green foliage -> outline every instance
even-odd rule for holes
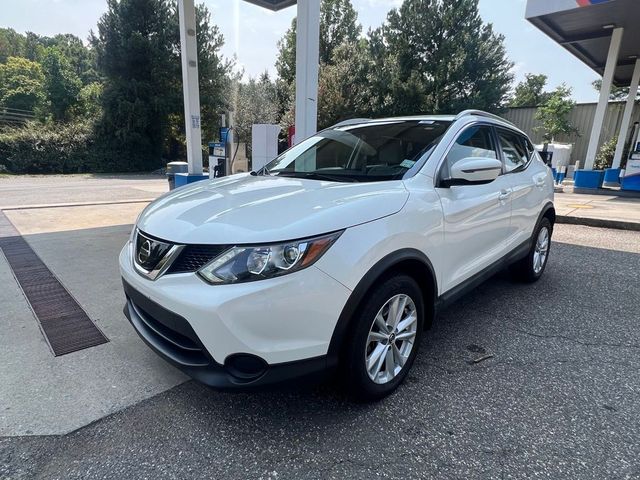
[[[80,79],[72,68],[70,62],[57,47],[49,47],[44,50],[42,60],[42,64],[45,76],[45,89],[51,114],[54,121],[68,121],[71,108],[76,104],[78,95],[82,86]]]
[[[357,23],[357,14],[350,0],[324,0],[321,4],[320,27],[320,64],[331,64],[334,51],[342,44],[356,42],[363,28]],[[278,43],[279,54],[276,65],[279,77],[288,85],[292,84],[295,80],[296,58],[296,19],[294,19],[289,29]]]
[[[273,83],[266,72],[257,79],[251,78],[245,83],[238,82],[235,87],[237,96],[235,102],[236,106],[234,118],[234,124],[235,132],[239,137],[240,141],[250,143],[252,127],[253,124],[278,124],[278,108],[276,87],[274,81]]]
[[[108,162],[108,169],[140,171],[157,169],[162,165],[162,151],[168,128],[168,119],[178,97],[174,88],[176,68],[175,31],[171,18],[175,13],[168,0],[107,0],[107,11],[98,22],[98,34],[92,41],[97,57],[97,65],[105,80],[105,88],[102,96],[104,113],[98,128],[98,134],[104,150],[114,152]]]
[[[548,100],[551,94],[551,93],[544,91],[548,78],[545,74],[527,74],[524,80],[519,83],[515,88],[514,95],[509,104],[510,107],[536,107],[545,104]]]
[[[92,143],[93,125],[89,122],[76,122],[62,125],[56,124],[43,124],[39,122],[32,122],[23,127],[10,129],[0,132],[0,170],[5,169],[12,173],[76,173],[86,171],[95,166],[90,160]]]
[[[604,170],[611,167],[613,163],[618,140],[618,136],[615,136],[601,146],[596,156],[594,164],[594,170]]]
[[[627,99],[629,95],[630,87],[618,87],[613,85],[610,92],[609,101],[623,101]],[[602,80],[600,79],[592,82],[592,86],[600,93],[602,86]],[[640,90],[637,95],[636,100],[640,100]]]
[[[0,65],[0,104],[6,107],[31,111],[35,111],[41,104],[45,98],[44,85],[44,77],[41,65],[37,63],[24,58],[14,57],[9,57],[5,63]]]
[[[6,63],[9,57],[23,57],[25,52],[25,46],[26,40],[24,36],[16,32],[15,30],[7,28],[0,28],[0,63]]]
[[[321,73],[326,66],[334,64],[334,52],[343,44],[355,44],[360,36],[362,28],[357,21],[357,14],[350,0],[323,0],[321,4],[320,27],[320,41],[319,58],[321,65]],[[278,44],[279,53],[276,62],[276,67],[278,74],[278,78],[276,82],[278,99],[280,106],[280,114],[288,119],[293,119],[293,101],[295,94],[296,53],[296,33],[297,25],[295,17],[290,27]],[[292,123],[292,120],[285,120],[285,123]]]
[[[490,24],[484,24],[479,15],[477,0],[405,0],[400,7],[391,11],[381,28],[370,31],[366,39],[358,39],[361,31],[349,0],[337,2],[323,1],[323,19],[342,26],[334,31],[343,32],[321,47],[321,64],[319,86],[319,126],[324,127],[347,117],[456,112],[466,108],[477,108],[493,111],[499,110],[505,104],[510,88],[512,63],[507,59],[503,36],[496,34]],[[279,99],[289,103],[280,110],[285,113],[283,124],[291,119],[292,82],[295,74],[295,20],[292,27],[280,41],[277,66],[279,77]]]
[[[399,8],[390,12],[380,34],[382,40],[377,47],[381,52],[385,61],[389,61],[395,71],[386,93],[398,107],[392,107],[393,113],[451,113],[466,108],[478,108],[491,111],[498,110],[505,101],[513,78],[511,73],[512,63],[507,59],[503,36],[495,34],[491,24],[484,24],[479,14],[477,0],[405,0]]]
[[[103,84],[99,82],[94,82],[82,87],[77,96],[77,101],[72,110],[72,115],[74,118],[97,119],[102,115],[102,96],[104,88]]]
[[[542,124],[537,129],[543,133],[545,142],[552,142],[560,135],[566,135],[578,133],[569,120],[569,115],[575,106],[575,101],[571,100],[572,89],[563,84],[551,93],[546,103],[538,108],[535,118]]]

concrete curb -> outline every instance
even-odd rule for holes
[[[594,227],[633,231],[640,231],[640,223],[604,219],[573,217],[575,216],[568,216],[558,215],[556,218],[556,223],[563,224],[580,225]]]

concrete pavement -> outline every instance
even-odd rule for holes
[[[611,195],[596,195],[565,193],[556,193],[555,198],[556,211],[560,221],[566,223],[640,231],[640,198],[628,198]]]
[[[0,179],[0,203],[5,206],[24,206],[3,211],[39,256],[71,293],[110,340],[107,344],[58,357],[53,357],[40,331],[37,323],[3,256],[0,253],[0,332],[0,380],[0,435],[42,435],[67,433],[186,381],[184,376],[161,360],[141,342],[122,314],[124,299],[117,266],[117,255],[126,241],[136,216],[148,204],[134,199],[154,197],[167,190],[167,181],[160,177],[109,178],[93,179],[74,175],[70,177],[16,177]],[[97,202],[97,205],[50,208],[41,204],[48,201],[67,204]]]

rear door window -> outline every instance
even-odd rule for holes
[[[525,168],[529,161],[530,155],[527,146],[527,142],[521,135],[498,128],[497,132],[504,159],[505,169],[507,173],[521,170]]]

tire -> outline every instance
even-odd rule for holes
[[[511,271],[515,279],[527,283],[532,283],[538,281],[544,273],[549,257],[551,244],[551,240],[553,229],[551,223],[548,218],[543,218],[537,227],[532,237],[530,249],[526,257],[514,263],[511,267]],[[543,239],[546,238],[546,243]]]
[[[406,377],[416,357],[422,336],[424,323],[424,301],[421,290],[414,279],[404,274],[399,274],[386,279],[369,293],[353,319],[352,334],[349,339],[342,364],[343,378],[350,393],[356,400],[365,402],[382,399],[396,390]],[[392,308],[398,309],[404,305],[401,316],[396,315],[400,329],[390,329]],[[371,369],[367,370],[367,364],[372,365]],[[412,311],[416,314],[413,321]]]

